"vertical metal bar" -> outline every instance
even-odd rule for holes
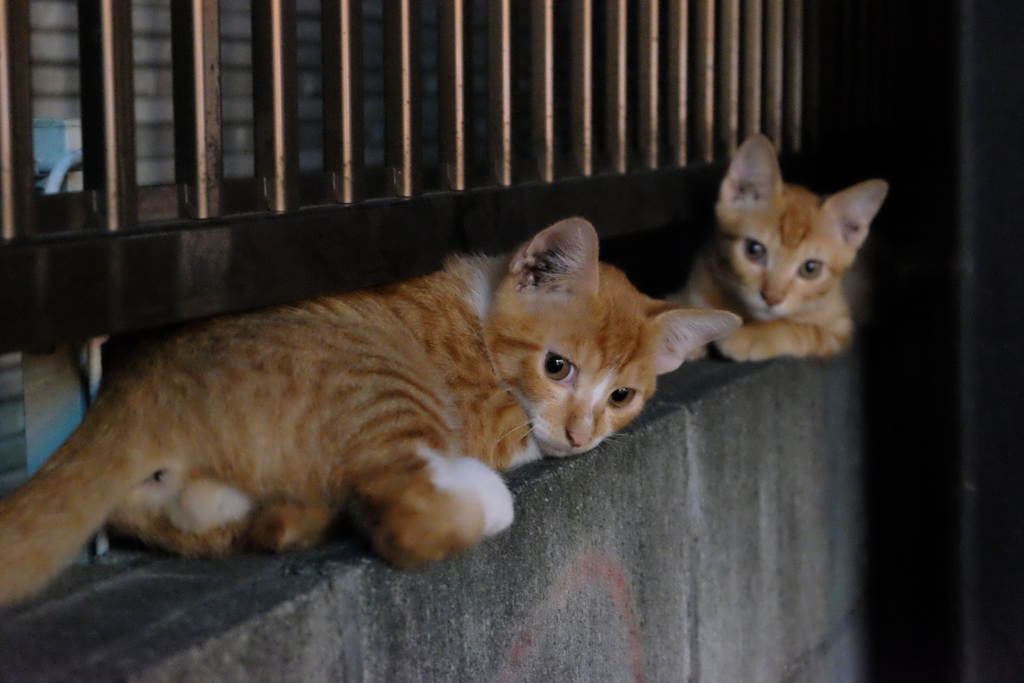
[[[571,36],[572,42],[572,90],[571,94],[572,152],[577,172],[584,176],[590,176],[593,172],[593,13],[592,0],[573,0]]]
[[[626,173],[628,165],[627,126],[627,28],[627,0],[607,0],[607,146],[612,167],[617,173]]]
[[[720,0],[720,9],[718,31],[718,57],[717,119],[716,123],[719,153],[725,156],[731,155],[736,150],[739,125],[739,101],[740,85],[739,81],[740,53],[740,0]]]
[[[171,18],[176,182],[184,186],[187,209],[192,217],[202,219],[221,215],[221,187],[223,178],[221,146],[222,129],[221,124],[219,0],[192,0],[171,3]]]
[[[644,167],[655,170],[659,164],[659,119],[658,96],[659,68],[659,0],[639,0],[638,35],[638,92],[639,96],[638,111],[638,134],[641,162]]]
[[[420,0],[388,0],[383,3],[384,45],[385,159],[390,194],[409,198],[420,191],[421,144],[420,49]]]
[[[0,5],[0,241],[34,232],[34,196],[30,52],[29,0],[7,0]]]
[[[297,130],[298,109],[297,102],[297,45],[296,8],[294,0],[252,0],[252,34],[255,152],[256,176],[263,179],[269,210],[281,212],[291,210],[299,207],[299,184]]]
[[[340,203],[353,203],[361,197],[364,162],[363,64],[362,45],[362,2],[358,0],[323,0],[321,5],[323,78],[324,171],[328,174],[330,190],[333,200]]]
[[[511,59],[512,50],[511,19],[511,0],[488,0],[488,98],[489,104],[488,121],[489,155],[495,184],[508,186],[512,184],[512,120]]]
[[[689,9],[689,0],[669,0],[666,25],[668,42],[667,49],[667,89],[668,131],[670,151],[673,163],[682,167],[687,163],[688,105],[688,86],[689,42],[688,37],[689,23],[688,19]]]
[[[900,24],[900,18],[899,8],[893,3],[887,2],[880,5],[883,9],[882,22],[883,43],[882,64],[886,66],[881,71],[884,107],[884,117],[882,123],[883,128],[892,128],[898,120],[898,98],[896,73],[892,67],[898,63],[901,56],[899,49],[899,40],[901,27],[907,24]]]
[[[451,190],[465,190],[467,183],[467,159],[468,119],[467,115],[468,61],[470,52],[468,24],[466,12],[468,6],[464,0],[442,0],[438,5],[439,33],[439,53],[438,57],[440,152],[442,179],[445,188]]]
[[[836,97],[838,75],[837,71],[839,35],[836,23],[837,17],[837,7],[833,4],[836,0],[806,0],[809,5],[817,12],[817,21],[812,25],[809,20],[805,25],[805,29],[812,33],[817,40],[816,61],[816,82],[812,84],[816,95],[816,111],[808,132],[813,132],[813,146],[816,152],[820,150],[822,142],[833,138],[836,130],[837,117],[833,116]]]
[[[741,66],[740,74],[742,85],[741,103],[742,107],[742,118],[740,130],[741,140],[762,129],[762,84],[764,45],[763,31],[764,27],[763,0],[743,0],[741,19],[742,23]]]
[[[532,56],[531,65],[533,149],[539,178],[545,182],[553,182],[555,168],[554,113],[554,0],[531,0],[531,48]]]
[[[97,193],[106,215],[106,227],[112,231],[133,226],[137,221],[137,198],[131,3],[120,0],[79,0],[80,75],[82,98],[83,156],[84,186]]]
[[[794,153],[801,152],[809,143],[812,147],[817,144],[818,119],[820,106],[820,85],[821,61],[819,0],[787,0],[786,13],[786,85],[784,91],[784,103],[785,115],[784,128],[787,147]]]
[[[694,153],[699,160],[711,162],[714,158],[714,137],[715,47],[715,0],[694,0],[694,67],[692,71],[695,80],[693,92]]]
[[[833,44],[835,50],[833,59],[834,71],[830,80],[833,95],[829,104],[831,114],[828,119],[836,124],[833,130],[847,140],[853,127],[855,100],[854,58],[853,54],[855,23],[852,0],[833,0],[834,18],[833,30],[836,38]]]
[[[877,48],[879,36],[879,27],[876,22],[877,18],[876,0],[865,0],[862,9],[864,13],[863,24],[864,33],[863,38],[864,53],[861,57],[865,71],[865,91],[863,95],[865,100],[865,117],[864,126],[873,135],[878,133],[875,129],[876,115],[879,99],[877,69]]]
[[[874,0],[871,4],[871,24],[870,31],[872,39],[871,44],[871,69],[869,77],[871,85],[870,100],[870,120],[872,129],[877,133],[883,124],[883,112],[885,108],[884,70],[886,62],[884,58],[884,37],[886,26],[882,19],[884,0]]]
[[[784,23],[785,0],[766,0],[765,23],[765,55],[763,129],[777,150],[781,150],[783,142],[782,135],[783,125]]]
[[[871,101],[870,95],[871,85],[870,77],[871,61],[871,45],[872,37],[870,22],[870,2],[862,0],[855,5],[857,16],[857,22],[856,51],[854,55],[857,86],[855,93],[856,119],[854,123],[858,137],[866,138],[866,131],[869,126]]]

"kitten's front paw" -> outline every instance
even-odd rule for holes
[[[708,346],[706,345],[696,347],[687,354],[685,359],[687,362],[702,359],[708,356]]]
[[[484,517],[483,536],[492,536],[508,528],[512,523],[514,516],[513,500],[511,494],[504,481],[494,470],[475,459],[465,457],[449,459],[431,453],[427,456],[433,472],[432,479],[435,486],[440,489],[475,497],[481,506]]]
[[[756,361],[769,359],[777,355],[771,345],[763,337],[749,327],[744,325],[727,337],[714,342],[717,349],[725,357],[737,361]]]

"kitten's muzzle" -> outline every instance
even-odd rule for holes
[[[762,290],[760,293],[761,298],[769,308],[779,305],[784,300],[784,296],[768,290]]]

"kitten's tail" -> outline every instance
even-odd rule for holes
[[[87,416],[81,425],[35,475],[14,492],[0,500],[0,606],[8,605],[33,595],[76,559],[91,536],[100,528],[115,506],[130,488],[145,478],[143,463],[136,462],[117,440],[111,423]]]

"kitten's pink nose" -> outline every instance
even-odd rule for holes
[[[577,432],[566,430],[566,436],[571,446],[575,448],[579,448],[587,442],[587,438],[583,435]]]
[[[780,295],[770,291],[766,290],[761,290],[761,296],[768,306],[775,306],[782,302],[784,297]]]

